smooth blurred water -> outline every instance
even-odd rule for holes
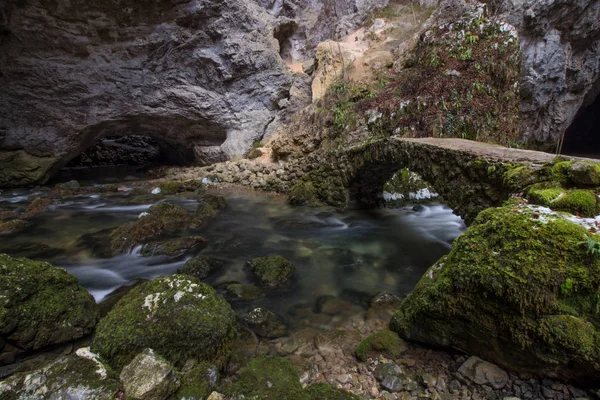
[[[0,238],[0,251],[17,256],[25,256],[48,261],[67,269],[100,301],[111,291],[136,278],[151,278],[174,273],[192,256],[199,253],[215,256],[227,261],[221,272],[206,281],[213,285],[233,281],[253,283],[245,262],[253,257],[279,254],[291,260],[297,268],[297,279],[293,289],[250,303],[236,306],[246,309],[259,305],[282,310],[295,304],[313,302],[320,295],[338,295],[345,289],[375,294],[381,291],[408,294],[429,266],[450,250],[451,242],[466,229],[462,221],[443,205],[422,206],[420,211],[413,211],[412,206],[395,209],[338,212],[328,209],[289,206],[278,196],[242,191],[234,191],[224,194],[230,206],[204,227],[186,234],[198,234],[207,238],[207,245],[194,253],[181,258],[143,257],[135,251],[112,258],[92,257],[90,249],[77,245],[79,237],[134,220],[152,204],[127,205],[125,196],[104,198],[98,195],[90,195],[69,199],[32,219],[30,228],[16,236]],[[16,191],[0,194],[0,210],[10,210],[25,206],[31,192]],[[192,212],[198,204],[195,199],[169,198]]]

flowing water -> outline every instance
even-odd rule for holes
[[[230,205],[213,220],[193,233],[203,235],[207,240],[206,246],[192,253],[178,258],[158,257],[142,257],[137,251],[111,258],[102,258],[94,255],[81,237],[134,220],[153,204],[129,205],[125,196],[104,197],[98,194],[90,194],[63,200],[45,212],[31,219],[31,226],[14,236],[0,238],[0,252],[47,261],[65,268],[100,302],[115,289],[138,278],[151,278],[174,273],[190,258],[199,253],[225,259],[225,266],[206,282],[215,286],[228,282],[253,283],[245,262],[254,257],[279,254],[291,260],[297,268],[295,284],[291,290],[275,294],[250,302],[234,302],[234,307],[241,313],[257,306],[265,306],[281,312],[297,304],[309,304],[322,295],[345,295],[366,296],[386,291],[401,295],[409,293],[429,266],[450,250],[451,242],[466,229],[462,221],[443,205],[420,206],[417,212],[410,206],[397,209],[337,212],[333,209],[288,206],[280,196],[241,190],[222,192]],[[18,190],[1,193],[0,210],[13,210],[25,207],[34,190]],[[171,197],[166,200],[193,211],[197,205],[197,199]]]

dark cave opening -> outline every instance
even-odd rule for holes
[[[600,95],[597,95],[594,100],[590,104],[582,106],[571,124],[566,131],[562,150],[562,154],[594,158],[600,158]]]
[[[297,23],[294,21],[288,21],[281,24],[275,28],[273,34],[279,43],[280,50],[279,52],[282,58],[285,59],[291,57],[292,48],[292,44],[290,39],[294,34],[297,28]]]
[[[100,139],[66,164],[64,168],[54,177],[54,181],[62,181],[74,179],[83,181],[90,180],[121,179],[131,175],[139,177],[143,176],[147,170],[153,167],[163,165],[191,165],[195,158],[193,151],[181,148],[161,139],[155,137],[137,134],[109,136]]]

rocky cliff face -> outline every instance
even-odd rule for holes
[[[188,0],[155,0],[148,2],[102,0],[98,2],[37,0],[25,3],[10,0],[2,9],[0,48],[0,113],[1,185],[30,183],[43,180],[98,139],[110,135],[145,134],[166,142],[177,149],[183,162],[193,162],[196,153],[202,153],[208,148],[219,158],[242,153],[255,138],[260,138],[277,115],[285,106],[295,80],[279,56],[279,44],[273,36],[275,20],[255,3],[239,0],[212,1]]]
[[[525,141],[546,147],[554,145],[573,120],[579,109],[592,103],[600,93],[600,0],[490,0],[490,9],[499,13],[519,30],[523,57],[521,89],[522,100],[521,104],[522,134]]]
[[[138,134],[151,136],[176,150],[180,163],[209,163],[245,153],[254,140],[272,132],[276,124],[310,99],[306,75],[292,73],[282,60],[281,54],[289,55],[293,44],[300,57],[310,52],[311,45],[340,31],[333,22],[347,18],[349,27],[366,14],[364,10],[388,0],[338,0],[323,3],[310,0],[278,1],[225,0],[221,1],[189,0],[152,0],[147,2],[106,0],[91,2],[79,0],[36,0],[25,2],[9,0],[0,6],[0,130],[0,186],[42,182],[96,141],[107,136]],[[299,44],[289,39],[294,35],[312,39]],[[298,32],[299,23],[311,27]]]

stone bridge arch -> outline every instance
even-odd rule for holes
[[[362,206],[373,207],[381,204],[381,196],[384,184],[401,168],[406,168],[421,175],[443,198],[452,209],[469,224],[479,212],[487,208],[501,205],[513,193],[519,192],[527,186],[543,178],[535,174],[545,163],[552,162],[554,156],[550,154],[505,148],[498,146],[458,139],[438,139],[434,138],[414,139],[387,138],[347,149],[326,162],[319,168],[320,172],[312,176],[316,180],[317,194],[323,198],[321,191],[324,186],[321,182],[329,180],[331,185],[341,184],[347,203],[357,202]]]

